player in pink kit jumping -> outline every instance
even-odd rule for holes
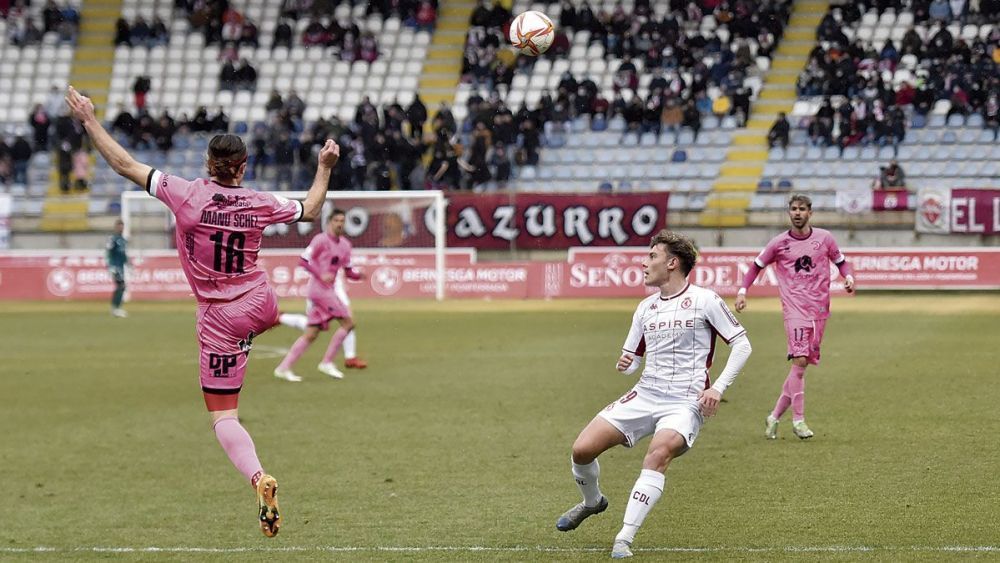
[[[327,140],[320,153],[315,179],[304,202],[293,201],[240,186],[247,167],[247,148],[236,135],[216,135],[209,143],[206,162],[210,178],[191,181],[175,177],[138,162],[110,136],[95,117],[93,103],[70,86],[66,100],[75,118],[82,124],[101,155],[118,174],[145,188],[151,195],[164,202],[176,218],[176,243],[181,265],[197,301],[197,334],[200,351],[200,381],[217,439],[236,468],[245,476],[257,493],[260,527],[266,537],[277,535],[282,521],[278,510],[276,478],[264,472],[250,436],[239,422],[237,407],[253,338],[278,323],[277,298],[264,272],[256,267],[263,229],[272,224],[314,219],[322,208],[332,167],[339,160],[339,148],[333,140]]]
[[[809,221],[812,215],[810,197],[796,193],[789,199],[789,215],[792,225],[791,229],[773,238],[758,256],[745,276],[735,302],[737,313],[746,309],[746,292],[761,271],[769,264],[774,263],[778,282],[788,344],[787,353],[792,365],[772,413],[766,417],[765,438],[776,439],[779,419],[790,405],[793,410],[793,432],[801,439],[811,438],[814,434],[804,422],[804,377],[807,364],[819,364],[821,343],[830,309],[830,263],[836,265],[844,280],[844,287],[849,294],[855,290],[852,269],[829,231],[810,226]]]
[[[316,339],[320,331],[326,331],[331,320],[337,319],[340,326],[334,333],[322,360],[316,369],[339,380],[344,374],[338,370],[333,361],[345,339],[355,329],[350,309],[338,296],[334,287],[338,272],[343,269],[346,278],[354,280],[360,279],[363,275],[351,266],[352,245],[344,235],[345,211],[335,208],[328,219],[326,231],[315,236],[300,257],[300,263],[311,275],[307,289],[309,303],[307,325],[303,334],[296,341],[274,372],[275,377],[295,382],[301,381],[301,377],[292,372],[293,365]]]

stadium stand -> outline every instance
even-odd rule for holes
[[[297,3],[246,0],[223,12],[219,3],[192,5],[156,0],[124,0],[100,37],[109,51],[103,85],[90,84],[120,139],[147,161],[191,177],[200,175],[207,134],[226,129],[245,136],[251,148],[252,179],[262,188],[301,189],[311,175],[314,139],[338,137],[345,152],[335,176],[338,187],[374,189],[422,187],[570,192],[672,190],[672,207],[705,213],[706,225],[740,225],[747,210],[780,208],[788,190],[810,190],[819,209],[835,209],[834,189],[870,187],[884,164],[898,158],[911,189],[926,185],[997,185],[997,66],[999,32],[992,2],[979,3],[979,13],[943,16],[953,47],[944,53],[937,44],[938,26],[921,5],[830,5],[816,0],[689,3],[636,0],[537,4],[516,0],[510,11],[487,2],[320,4],[332,17],[315,18],[296,9]],[[18,132],[32,145],[36,138],[26,119],[38,102],[49,117],[48,136],[60,139],[75,132],[59,124],[62,85],[98,63],[73,60],[82,53],[49,32],[35,45],[0,44],[0,88],[13,94],[0,111],[6,137],[0,152],[12,155]],[[0,159],[0,184],[18,196],[17,211],[37,215],[60,193],[62,170],[79,160],[34,148],[29,160]],[[516,57],[506,46],[506,27],[512,12],[540,8],[559,22],[556,42],[544,58]],[[95,162],[83,204],[86,214],[115,213],[119,192],[132,188],[101,162]],[[788,144],[769,149],[768,131],[778,112],[789,114]],[[875,124],[853,140],[838,124],[860,112]],[[848,76],[830,81],[828,60],[845,52],[851,62]],[[963,96],[948,90],[965,69],[979,77]],[[85,23],[112,11],[103,0],[97,12],[90,1],[81,5]],[[239,82],[228,61],[245,61],[255,77]],[[929,102],[921,97],[920,81],[936,90]],[[828,131],[815,116],[832,112]],[[42,19],[42,5],[30,12]]]
[[[866,9],[865,2],[833,4],[818,26],[816,43],[796,85],[800,96],[791,113],[792,128],[788,148],[772,147],[753,206],[758,209],[782,208],[782,197],[773,197],[770,192],[794,190],[823,191],[872,188],[880,178],[880,169],[895,159],[906,172],[906,189],[940,186],[1000,187],[996,158],[1000,157],[1000,146],[997,142],[997,93],[1000,89],[1000,36],[995,3],[960,4],[961,13],[952,13],[948,3],[881,4]],[[936,6],[933,15],[927,4]]]

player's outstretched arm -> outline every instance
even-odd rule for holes
[[[303,204],[303,215],[301,221],[313,221],[321,211],[326,195],[332,169],[339,160],[340,152],[339,145],[331,139],[327,139],[319,154],[316,174],[312,185]]]
[[[115,172],[144,188],[148,188],[147,184],[152,168],[135,160],[103,127],[96,117],[92,101],[75,90],[74,86],[69,86],[66,97],[66,101],[74,118],[80,121],[90,138],[94,146]]]

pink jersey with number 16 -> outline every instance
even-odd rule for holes
[[[164,202],[176,218],[176,246],[183,270],[195,296],[198,301],[232,301],[258,286],[267,283],[267,275],[256,265],[264,228],[274,223],[291,223],[301,219],[304,210],[300,202],[238,186],[227,186],[208,179],[198,179],[190,181],[153,170],[147,180],[147,189],[150,194]]]

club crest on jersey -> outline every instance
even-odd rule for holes
[[[691,307],[692,302],[690,298],[689,297],[684,299],[681,303],[681,308],[683,309],[687,309]]]
[[[810,272],[814,267],[813,261],[810,256],[804,255],[796,260],[794,266],[796,274],[797,273],[803,270]]]

